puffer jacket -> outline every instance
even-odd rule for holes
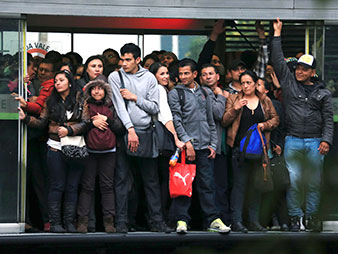
[[[181,84],[179,84],[174,89],[169,92],[169,103],[173,116],[174,124],[179,138],[184,142],[190,141],[194,147],[195,150],[200,150],[207,149],[208,145],[216,151],[217,145],[217,137],[216,128],[213,116],[212,103],[212,98],[209,96],[205,97],[201,87],[197,84],[197,88],[194,93],[188,88]],[[183,90],[185,95],[185,101],[181,108],[181,105],[179,95],[177,91],[179,89]]]
[[[333,119],[332,96],[330,91],[326,89],[323,83],[317,79],[313,79],[314,87],[313,91],[307,96],[301,83],[297,81],[294,74],[289,69],[286,64],[282,50],[280,37],[274,37],[272,44],[272,60],[275,71],[283,90],[283,100],[285,108],[286,130],[286,135],[289,135],[302,138],[322,138],[322,140],[332,145],[334,126]]]
[[[242,114],[243,108],[236,110],[234,107],[235,103],[243,98],[244,95],[242,91],[237,94],[230,94],[227,100],[226,109],[222,119],[222,124],[224,127],[228,127],[227,136],[227,143],[230,147],[234,146],[235,139],[238,131]],[[271,131],[278,126],[279,122],[279,117],[269,97],[256,91],[256,95],[258,96],[262,109],[264,116],[264,134],[266,138],[268,144],[269,144]]]
[[[66,127],[68,131],[68,136],[75,136],[83,134],[86,128],[86,124],[82,121],[83,101],[83,97],[81,92],[76,93],[76,103],[73,109],[73,114],[71,118],[67,120],[62,124],[59,123],[50,119],[48,115],[48,110],[46,106],[43,109],[38,119],[32,116],[26,116],[24,119],[24,123],[26,123],[29,127],[43,129],[48,125],[48,132],[49,138],[56,141],[60,141],[58,134],[58,127],[62,126]]]

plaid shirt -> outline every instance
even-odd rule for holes
[[[268,52],[268,47],[265,39],[260,39],[260,44],[257,59],[257,61],[255,65],[254,70],[256,73],[258,77],[263,78],[265,77],[265,69],[269,59]]]

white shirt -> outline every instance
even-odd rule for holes
[[[162,85],[158,84],[159,90],[159,106],[158,121],[160,121],[164,126],[168,121],[172,121],[173,119],[172,115],[168,102],[167,93],[165,89]]]

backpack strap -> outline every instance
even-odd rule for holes
[[[121,84],[121,88],[124,89],[125,89],[125,85],[123,77],[121,72],[119,69],[118,73],[120,78]],[[128,100],[124,100],[126,109],[128,113],[127,103],[128,105]]]
[[[205,97],[206,99],[208,97],[208,93],[204,87],[202,86],[200,86],[201,89],[203,94]]]
[[[179,89],[175,88],[178,94],[180,106],[181,106],[181,111],[183,108],[184,103],[185,105],[185,93],[183,89]]]

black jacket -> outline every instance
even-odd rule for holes
[[[285,109],[286,131],[287,135],[303,138],[322,138],[322,140],[332,145],[334,127],[333,118],[332,99],[331,92],[327,89],[325,89],[324,83],[318,80],[313,80],[314,84],[314,90],[307,96],[301,83],[296,80],[294,73],[291,72],[286,64],[282,50],[280,37],[274,37],[272,44],[272,54],[271,56],[275,72],[279,80],[283,90],[283,100]]]

